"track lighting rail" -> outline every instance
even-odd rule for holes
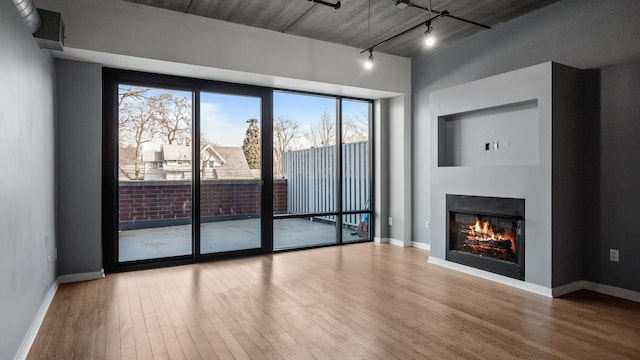
[[[376,47],[382,44],[392,40],[406,33],[416,29],[424,25],[428,25],[436,19],[442,17],[449,16],[449,11],[445,10],[440,12],[426,21],[421,22],[418,24],[397,34],[392,36],[377,43],[361,51],[360,53],[363,53],[367,51],[372,51]],[[434,12],[436,11],[431,11]]]
[[[486,29],[491,29],[491,27],[487,25],[466,19],[455,16],[452,15],[447,12],[448,17],[477,26],[482,27]],[[409,2],[406,2],[407,6],[410,7],[416,8],[427,11],[429,11],[432,13],[439,14],[443,13],[439,11],[425,7]]]
[[[447,10],[439,11],[418,5],[415,4],[409,1],[403,3],[410,7],[421,9],[437,15],[431,17],[427,21],[423,21],[412,27],[390,37],[383,40],[364,49],[359,53],[363,53],[367,51],[371,52],[376,47],[387,42],[418,28],[424,25],[427,25],[427,27],[436,19],[440,17],[449,17],[456,20],[464,22],[487,29],[491,29],[490,26],[466,19],[455,16],[450,14]]]

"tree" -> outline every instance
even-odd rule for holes
[[[134,96],[128,97],[121,97],[122,101],[119,105],[120,144],[120,148],[130,146],[134,148],[134,170],[133,179],[139,180],[143,178],[140,172],[142,161],[142,147],[144,143],[151,142],[156,134],[156,130],[155,123],[156,113],[152,107],[148,106],[147,98]]]
[[[259,129],[257,125],[258,121],[257,119],[250,119],[246,121],[249,125],[246,132],[242,148],[248,164],[250,169],[260,169],[261,165],[261,153],[260,144],[261,142]]]
[[[278,117],[273,126],[273,151],[274,155],[273,159],[274,163],[274,176],[279,177],[281,176],[282,162],[282,154],[287,151],[293,150],[296,140],[302,136],[299,123],[288,118]]]
[[[148,98],[148,94],[151,89],[142,87],[132,86],[121,85],[119,88],[119,104],[123,104],[126,99],[130,98],[139,100]]]
[[[311,126],[308,135],[311,146],[318,147],[323,147],[333,145],[335,145],[336,141],[336,126],[335,122],[327,112],[323,112],[318,122],[315,126]]]
[[[368,114],[361,114],[356,117],[348,117],[343,120],[342,127],[342,143],[350,143],[354,142],[367,141],[369,136],[369,131]]]
[[[141,172],[142,164],[142,152],[145,144],[150,142],[174,144],[185,141],[191,135],[192,108],[190,99],[170,91],[143,87],[120,85],[119,90],[119,130],[120,154],[119,165],[121,174],[125,174],[130,179],[142,180],[144,176]]]
[[[170,93],[166,93],[159,96],[148,104],[157,110],[157,118],[158,134],[163,137],[162,141],[172,145],[175,142],[184,142],[186,138],[191,135],[191,127],[192,111],[191,102],[187,97],[183,96],[178,97],[174,96]]]

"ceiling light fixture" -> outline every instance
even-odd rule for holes
[[[424,34],[425,36],[425,42],[426,46],[430,47],[434,46],[436,42],[436,38],[434,34],[432,33],[433,29],[430,24],[430,22],[427,22],[426,25],[427,29]]]
[[[369,46],[360,52],[361,54],[368,51],[370,54],[369,59],[365,64],[365,68],[371,68],[373,65],[373,57],[372,52],[374,48],[416,29],[423,25],[427,25],[427,29],[425,32],[425,42],[427,46],[433,46],[436,42],[436,38],[432,33],[433,29],[431,26],[432,22],[438,18],[443,17],[448,17],[463,22],[487,29],[491,29],[490,26],[479,23],[452,15],[446,10],[441,11],[433,10],[430,5],[428,8],[413,3],[409,0],[396,1],[396,7],[403,6],[416,8],[428,11],[430,16],[426,21],[422,21],[414,26],[398,33],[374,44]],[[370,13],[371,9],[369,4],[369,44],[371,43],[370,24]]]
[[[436,40],[435,35],[432,34],[433,29],[431,26],[432,18],[433,20],[432,5],[431,0],[429,2],[429,7],[428,11],[429,15],[429,19],[425,24],[427,29],[425,32],[425,43],[427,47],[431,47],[436,44]]]
[[[368,58],[365,62],[364,65],[365,69],[369,70],[372,69],[374,64],[373,63],[374,59],[372,51],[374,50],[371,48],[367,50],[369,51],[369,56]]]
[[[373,47],[368,48],[369,54],[369,58],[365,61],[364,66],[366,70],[369,70],[373,68]],[[371,0],[369,0],[368,3],[368,38],[369,44],[371,41]],[[365,49],[363,52],[366,51]]]

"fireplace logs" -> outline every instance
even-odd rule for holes
[[[464,225],[460,225],[459,232],[466,234],[460,250],[480,255],[493,257],[508,261],[516,261],[516,244],[515,233],[510,229],[505,229],[499,232],[495,230],[489,221],[483,221],[477,217],[474,224]]]

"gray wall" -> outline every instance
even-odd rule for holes
[[[640,292],[640,242],[637,232],[637,225],[640,212],[640,104],[638,100],[640,93],[640,60],[635,62],[603,67],[600,73],[600,179],[599,218],[600,236],[592,246],[596,251],[591,253],[585,264],[585,268],[589,278],[595,281]],[[609,262],[609,248],[620,249],[620,263]]]
[[[73,274],[100,271],[102,267],[101,216],[102,137],[101,104],[102,69],[100,64],[96,64],[56,59],[57,97],[58,110],[56,132],[57,225],[58,251],[58,275]]]
[[[374,172],[375,219],[373,236],[379,241],[386,242],[389,237],[389,228],[387,220],[389,213],[389,138],[390,108],[388,99],[380,99],[375,101],[374,108],[375,117],[374,122]]]
[[[586,123],[584,113],[590,110],[583,105],[585,97],[584,71],[554,63],[552,91],[553,95],[552,148],[552,181],[551,185],[552,217],[552,288],[584,279],[583,270],[584,244],[597,238],[594,232],[585,225],[585,205],[597,198],[596,191],[590,191],[589,183],[584,180],[587,174],[585,165],[591,165],[584,161],[588,151],[587,144],[583,142]]]
[[[612,65],[640,60],[640,43],[637,39],[640,28],[640,2],[635,0],[598,1],[594,0],[566,0],[520,18],[500,25],[452,45],[416,56],[412,59],[413,129],[413,181],[414,186],[412,234],[414,241],[431,243],[431,233],[423,224],[431,218],[430,207],[430,194],[431,184],[429,163],[416,159],[431,158],[431,144],[424,139],[431,139],[429,92],[551,60],[582,69],[607,68]],[[620,195],[624,186],[635,179],[634,173],[622,167],[633,160],[629,155],[640,153],[640,142],[617,143],[615,136],[621,134],[629,138],[635,129],[630,126],[634,112],[632,94],[626,93],[627,104],[611,94],[632,90],[616,81],[614,74],[621,70],[602,71],[603,94],[600,105],[601,110],[600,123],[603,133],[596,141],[600,141],[602,164],[599,172],[612,171],[602,178],[600,189],[607,186],[607,191],[601,191],[600,198],[587,206],[593,210],[599,208],[597,201],[613,202],[611,208],[602,203],[602,216],[593,216],[593,221],[603,222],[602,233],[608,233],[604,222],[614,209],[624,209],[627,201],[637,203],[640,199],[633,189]],[[627,272],[633,265],[633,238],[625,235],[622,227],[617,235],[593,236],[585,244],[585,272],[587,280],[638,290],[639,286],[633,272]],[[608,249],[614,242],[621,250],[621,263],[608,262]],[[612,128],[608,128],[613,115],[605,112],[619,113],[619,122]],[[627,198],[623,201],[614,202],[610,193]],[[616,155],[620,148],[624,148],[627,159]],[[633,72],[631,65],[624,70]]]
[[[0,98],[0,153],[2,157],[0,167],[0,359],[12,359],[18,350],[46,295],[55,278],[54,159],[54,76],[53,61],[49,53],[41,51],[24,24],[11,1],[0,1]],[[48,266],[48,255],[52,265]]]

